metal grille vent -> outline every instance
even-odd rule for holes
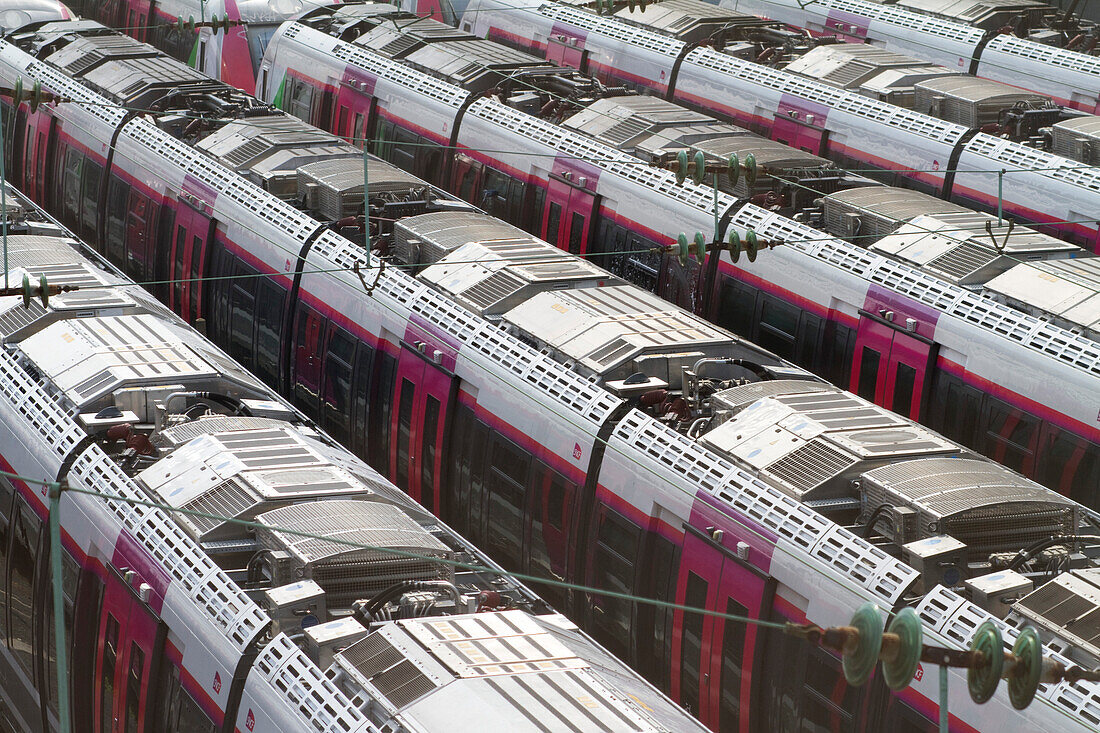
[[[302,575],[316,581],[327,593],[330,607],[345,607],[358,598],[368,597],[399,581],[408,580],[451,579],[454,568],[435,559],[449,560],[452,554],[447,547],[394,505],[345,499],[305,504],[295,504],[266,512],[256,518],[266,528],[257,530],[257,540],[268,549],[288,551],[295,557]],[[319,537],[305,537],[281,532],[282,526],[309,532]]]
[[[1100,656],[1100,572],[1094,569],[1082,569],[1063,574],[1024,597],[1012,607],[1015,612],[1052,632],[1057,636],[1083,646],[1093,655]]]
[[[396,57],[413,48],[421,43],[420,39],[411,35],[399,36],[381,46],[377,49],[372,49],[381,54],[390,58]]]
[[[507,270],[501,270],[493,275],[481,281],[464,291],[461,295],[482,309],[487,309],[493,304],[498,302],[526,284],[523,280]]]
[[[240,168],[270,147],[270,142],[262,137],[255,137],[248,140],[236,148],[226,153],[222,157],[222,162],[230,167],[236,168]]]
[[[872,66],[861,62],[849,62],[837,68],[822,76],[820,80],[842,87],[846,87],[851,83],[855,81],[874,69]]]
[[[855,458],[840,451],[821,440],[817,439],[802,446],[764,469],[769,474],[793,487],[800,494],[805,494],[857,462]]]
[[[629,118],[613,125],[598,135],[599,138],[612,145],[618,146],[632,139],[649,128],[649,123],[643,119],[633,118]]]
[[[937,270],[956,280],[961,280],[971,273],[986,265],[998,256],[995,253],[985,248],[979,247],[969,242],[964,242],[938,257],[930,261],[927,266],[930,270]]]
[[[373,633],[344,649],[339,655],[345,664],[353,668],[383,694],[395,708],[400,708],[436,688],[436,684],[425,675],[380,633]]]
[[[236,431],[254,430],[261,428],[269,428],[273,429],[285,426],[285,422],[278,419],[228,416],[219,416],[194,420],[165,430],[160,433],[160,437],[164,444],[171,446],[177,446],[188,442],[194,438],[209,434]]]
[[[39,302],[32,300],[26,309],[19,303],[0,315],[0,336],[7,337],[34,322],[45,315],[46,311]]]
[[[711,397],[713,410],[727,409],[737,411],[763,398],[787,394],[814,392],[830,392],[837,391],[835,387],[825,383],[800,380],[770,380],[750,383],[717,392]]]
[[[238,481],[230,480],[207,492],[181,507],[188,510],[221,517],[236,517],[247,509],[255,505],[260,499],[259,495]],[[200,538],[217,527],[223,525],[223,520],[186,513],[183,517],[194,526]]]

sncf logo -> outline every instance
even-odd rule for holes
[[[212,688],[215,694],[219,694],[222,687],[222,683],[219,672],[216,672],[214,678]]]
[[[245,721],[245,725],[249,732],[254,730],[255,724],[255,717],[251,708],[248,711],[247,716]]]
[[[573,450],[573,456],[575,460],[580,460],[582,455],[582,450],[580,444],[575,442],[575,446]]]

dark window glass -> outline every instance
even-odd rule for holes
[[[118,266],[123,266],[126,237],[126,232],[125,228],[130,186],[117,178],[112,178],[108,197],[107,224],[105,250],[107,257]]]
[[[669,692],[671,666],[667,660],[671,659],[673,611],[668,608],[661,608],[648,604],[639,604],[637,611],[637,635],[639,639],[653,638],[653,644],[639,644],[639,665],[643,674],[654,684],[664,692]],[[662,601],[674,602],[676,587],[676,546],[656,533],[651,532],[645,535],[648,556],[643,566],[645,570],[638,581],[646,597]]]
[[[756,289],[746,285],[730,277],[724,277],[722,282],[718,313],[715,318],[720,325],[746,338],[753,338],[754,334],[756,295]]]
[[[721,695],[719,703],[720,731],[735,731],[739,728],[741,686],[743,670],[743,661],[746,627],[744,623],[728,619],[724,621],[722,648],[721,675],[720,685]],[[746,617],[748,609],[733,599],[727,599],[726,614]]]
[[[934,733],[939,730],[938,723],[925,717],[894,695],[889,695],[887,699],[887,707],[883,730],[893,733]]]
[[[326,430],[340,442],[347,443],[350,437],[351,417],[351,382],[355,343],[350,334],[339,328],[334,328],[330,337],[325,355],[324,369],[325,373],[323,424]]]
[[[490,554],[510,570],[521,567],[522,553],[523,506],[527,481],[528,457],[516,446],[501,436],[495,435],[493,441],[490,469],[487,482],[488,500],[487,531]]]
[[[583,238],[585,223],[585,217],[579,213],[574,212],[571,217],[571,221],[569,237],[569,252],[576,255],[582,254],[584,243]]]
[[[486,487],[491,472],[487,463],[482,457],[486,455],[489,448],[491,434],[489,428],[479,420],[475,420],[471,444],[471,460],[469,500],[468,504],[470,531],[479,545],[489,545],[485,529],[486,497]]]
[[[182,688],[179,677],[179,669],[166,659],[160,672],[160,693],[158,697],[159,720],[155,730],[167,733],[214,733],[214,723],[207,716],[187,691]]]
[[[461,534],[469,536],[469,499],[471,476],[471,448],[475,419],[473,412],[469,407],[461,406],[456,411],[454,419],[451,458],[455,462],[452,468],[453,484],[449,496],[449,501],[444,503],[448,510],[444,519]]]
[[[41,523],[31,508],[21,501],[16,501],[17,510],[13,511],[11,528],[12,536],[12,548],[9,567],[10,635],[11,651],[28,675],[33,674],[34,615],[33,611],[34,577]]]
[[[1046,450],[1039,456],[1040,468],[1036,477],[1044,485],[1068,495],[1075,500],[1090,506],[1096,506],[1100,492],[1100,447],[1060,429],[1045,426],[1044,430],[1049,432],[1054,436],[1047,440]]]
[[[101,731],[107,731],[113,730],[114,682],[115,668],[117,656],[119,625],[114,616],[108,613],[106,620],[105,634],[102,651],[101,694],[100,700],[101,710]]]
[[[238,260],[236,267],[236,274],[230,290],[230,337],[229,352],[232,357],[240,362],[249,370],[253,370],[255,352],[253,340],[256,310],[255,295],[258,278],[256,271]]]
[[[189,282],[187,286],[191,294],[189,305],[190,322],[192,322],[202,314],[199,309],[199,302],[203,285],[202,280],[201,262],[203,246],[203,240],[198,236],[192,236],[192,244],[190,270],[188,274]]]
[[[427,394],[424,410],[424,418],[422,430],[421,475],[421,503],[428,511],[435,512],[435,489],[434,482],[436,450],[440,404],[435,397]]]
[[[144,651],[132,641],[130,648],[129,666],[127,674],[126,721],[125,729],[127,733],[137,733],[142,689],[144,681],[144,670],[145,656]]]
[[[891,409],[900,414],[907,416],[911,413],[916,376],[916,369],[904,363],[898,363],[895,376],[894,391],[892,398]]]
[[[949,380],[946,391],[946,400],[941,401],[944,412],[942,431],[945,436],[972,448],[977,448],[977,434],[980,416],[981,396],[978,392],[952,377],[944,377]]]
[[[78,150],[71,147],[67,149],[65,160],[65,173],[62,185],[63,199],[63,223],[75,229],[79,219],[80,205],[80,187],[83,156]]]
[[[765,296],[761,308],[759,328],[759,332],[756,340],[758,344],[784,358],[790,359],[795,357],[794,349],[800,311],[796,307],[770,296]]]
[[[858,392],[859,396],[871,401],[875,400],[879,366],[881,357],[881,353],[864,345],[861,353]]]
[[[371,438],[368,431],[369,411],[371,381],[373,376],[373,364],[374,350],[361,340],[357,345],[357,359],[355,368],[354,387],[354,415],[352,449],[361,457],[367,458],[367,447],[370,443]]]
[[[270,386],[277,386],[279,372],[280,344],[283,332],[282,323],[286,292],[282,287],[268,278],[259,278],[259,295],[255,304],[256,320],[255,373]]]
[[[374,450],[374,456],[371,462],[383,475],[387,475],[389,471],[389,450],[391,435],[391,417],[392,400],[396,370],[396,360],[379,348],[378,355],[381,361],[379,369],[378,398],[379,409],[371,411],[371,416],[374,426],[370,434],[376,438],[373,442]]]
[[[178,225],[176,231],[175,245],[173,252],[173,268],[171,276],[172,282],[172,289],[177,309],[182,307],[183,280],[185,276],[183,271],[184,257],[184,252],[186,241],[186,228],[182,225]]]
[[[682,615],[682,630],[680,672],[680,705],[694,713],[699,713],[700,686],[699,688],[702,636],[704,614],[684,611]],[[707,600],[708,584],[704,579],[689,570],[687,581],[684,605],[691,608],[705,609]]]
[[[835,322],[826,327],[832,330],[832,340],[827,340],[830,350],[825,358],[825,368],[821,371],[832,383],[839,385],[848,385],[850,378],[854,347],[853,345],[855,330]]]
[[[529,498],[530,544],[527,552],[530,572],[534,575],[561,581],[565,579],[569,544],[567,535],[569,504],[575,490],[574,485],[541,463],[534,462],[534,478]],[[565,591],[561,586],[539,585],[538,592],[555,608],[561,608],[565,600]]]
[[[823,334],[822,319],[815,315],[807,312],[802,312],[798,335],[797,356],[797,362],[810,368],[821,375],[826,365],[819,358],[821,350],[819,348]]]
[[[549,212],[547,226],[547,233],[545,239],[551,244],[557,245],[562,208],[560,204],[552,202],[549,205]]]
[[[246,25],[248,44],[254,74],[259,70],[259,66],[271,38],[278,26],[277,24],[267,24],[251,22]]]
[[[407,379],[402,379],[399,407],[397,436],[396,469],[396,483],[399,488],[405,491],[409,488],[408,481],[412,411],[415,392],[415,384]]]
[[[96,227],[100,210],[99,199],[103,167],[90,161],[85,161],[83,169],[83,178],[82,231],[86,240],[90,242],[97,242],[97,236]],[[101,248],[103,243],[98,243]]]
[[[6,577],[6,567],[11,523],[9,519],[15,494],[14,488],[7,478],[0,477],[0,579]],[[6,583],[0,582],[0,640],[6,640],[7,636],[6,610],[7,600],[7,590]]]
[[[634,568],[638,561],[639,530],[632,523],[603,506],[600,511],[597,539],[593,561],[592,586],[625,594],[633,594]],[[629,659],[632,612],[632,603],[620,598],[595,596],[592,601],[593,630],[597,638],[614,654],[623,659]]]
[[[1009,406],[999,400],[989,398],[989,413],[984,452],[993,459],[1015,470],[1025,471],[1025,462],[1031,458],[1033,451],[1032,442],[1037,433],[1038,420],[1026,412]]]
[[[820,648],[811,648],[805,671],[802,712],[805,717],[804,729],[843,732],[855,730],[855,713],[859,706],[860,693],[858,688],[848,685],[843,675],[839,660]]]
[[[65,640],[73,649],[74,614],[80,567],[67,551],[62,555],[62,582],[65,632]],[[49,683],[48,698],[51,710],[57,713],[57,671],[55,637],[56,630],[53,622],[52,605],[52,583],[47,583],[45,600],[47,616],[48,638],[45,652],[47,663]],[[69,658],[70,665],[74,664],[74,658],[71,652]]]

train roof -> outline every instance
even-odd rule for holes
[[[144,586],[149,594],[163,594],[165,615],[182,600],[168,584],[181,582],[209,615],[205,619],[242,650],[270,623],[273,642],[259,641],[260,657],[246,684],[246,699],[263,699],[259,679],[277,687],[281,674],[292,674],[292,689],[272,698],[262,714],[282,725],[317,726],[322,719],[341,719],[344,730],[481,730],[486,721],[513,730],[536,729],[529,714],[538,708],[554,719],[550,729],[670,731],[703,729],[690,715],[663,698],[525,588],[510,581],[487,558],[371,469],[326,438],[300,415],[156,301],[133,296],[143,292],[79,245],[68,233],[9,186],[9,274],[48,275],[51,283],[81,288],[51,297],[44,308],[25,307],[20,296],[0,296],[0,306],[15,300],[25,315],[23,329],[9,334],[0,364],[1,386],[22,374],[22,413],[45,430],[69,436],[65,446],[78,446],[78,434],[92,439],[74,463],[69,481],[92,490],[159,502],[184,513],[169,515],[142,509],[141,522],[159,521],[153,555],[169,572],[164,585]],[[408,586],[362,616],[349,614],[356,601],[389,592],[396,581]],[[324,708],[297,703],[303,685]],[[170,635],[203,634],[203,628],[171,626]],[[252,556],[271,558],[246,572],[242,561]],[[37,330],[27,321],[53,314],[53,322]],[[351,700],[374,702],[369,718]],[[304,624],[301,609],[309,607],[318,625]],[[172,575],[177,571],[201,574],[202,582]],[[456,568],[448,562],[460,557],[477,568]],[[417,554],[417,560],[391,554],[382,548]],[[75,311],[65,301],[87,295]],[[329,667],[339,686],[322,674]],[[475,613],[484,605],[499,613]],[[348,547],[349,540],[372,549]]]

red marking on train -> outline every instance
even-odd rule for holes
[[[222,686],[222,683],[219,672],[215,672],[212,688],[215,694],[219,694]]]
[[[918,663],[918,667],[914,675],[913,679],[917,681],[921,681],[923,677],[923,666]]]
[[[254,714],[251,708],[248,711],[245,723],[246,727],[249,731],[253,730],[255,726],[255,719]]]
[[[573,455],[574,459],[580,460],[582,455],[582,451],[581,447],[579,443],[575,443],[573,451]]]

